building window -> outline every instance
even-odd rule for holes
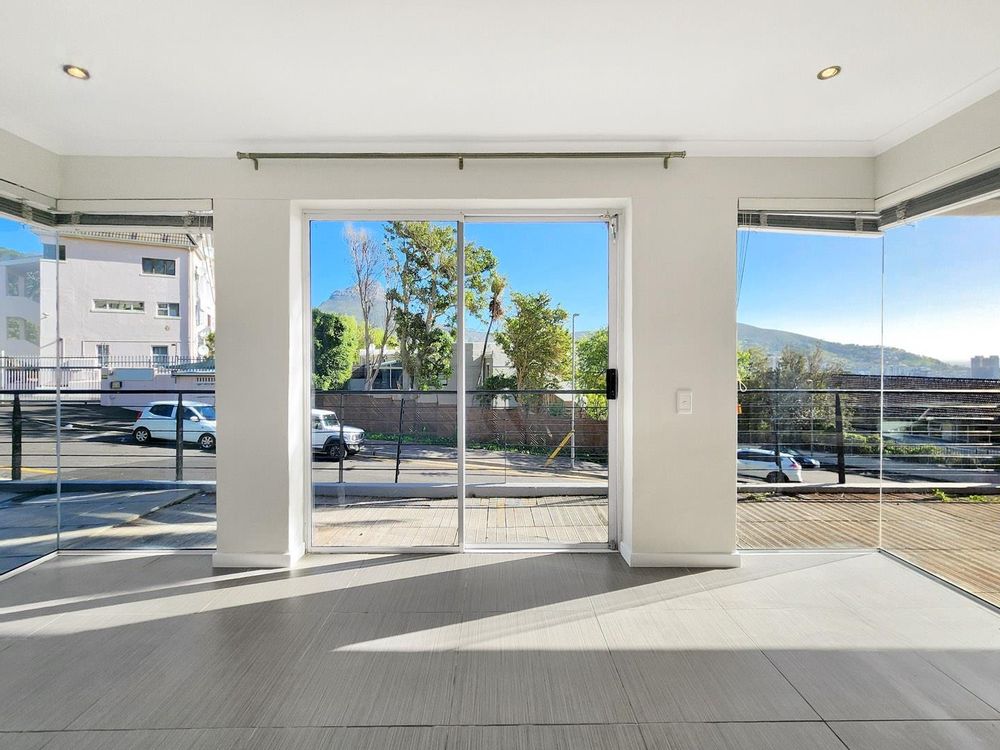
[[[98,362],[102,367],[108,365],[110,358],[110,345],[106,343],[100,343],[96,345],[96,350]]]
[[[132,301],[104,299],[95,299],[93,303],[95,311],[122,312],[134,312],[141,313],[145,311],[145,303],[142,301]]]
[[[176,261],[168,259],[148,258],[144,257],[142,260],[142,272],[145,274],[175,276],[176,274]]]
[[[169,347],[165,345],[152,345],[151,350],[152,358],[155,363],[162,364],[166,364],[169,359]]]
[[[57,253],[57,246],[54,244],[43,244],[43,258],[50,260],[55,260]],[[66,261],[66,246],[61,244],[58,247],[58,260],[62,261]]]
[[[157,317],[179,318],[180,316],[179,303],[159,302],[157,305]]]
[[[24,319],[19,317],[6,317],[6,325],[7,331],[6,336],[8,340],[24,340]]]

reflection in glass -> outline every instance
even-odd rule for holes
[[[55,550],[58,518],[57,497],[52,483],[56,474],[55,453],[55,401],[50,397],[41,400],[31,393],[36,389],[54,387],[55,371],[47,358],[54,356],[56,345],[56,303],[54,289],[57,240],[55,235],[15,221],[0,218],[0,313],[3,341],[0,351],[0,454],[0,503],[0,574]]]
[[[882,546],[889,551],[993,603],[1000,605],[1000,495],[995,495],[1000,459],[1000,343],[996,326],[1000,316],[1000,203],[994,199],[888,230],[885,236],[885,320],[886,366],[883,435],[885,449],[882,515]],[[917,350],[926,358],[915,366],[903,367],[894,361],[896,351]]]

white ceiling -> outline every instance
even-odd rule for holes
[[[181,155],[231,155],[235,150],[595,148],[688,148],[696,154],[876,154],[1000,88],[1000,0],[570,0],[169,0],[91,0],[87,1],[3,0],[0,9],[0,127],[62,154]],[[80,83],[60,72],[65,62],[90,68],[92,80]],[[843,74],[830,82],[817,81],[815,72],[831,63],[843,65]]]

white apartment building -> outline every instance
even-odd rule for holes
[[[0,261],[0,317],[3,321],[1,353],[8,357],[57,357],[57,338],[63,339],[62,356],[69,360],[92,360],[95,364],[128,361],[157,363],[197,358],[206,354],[206,338],[215,326],[214,262],[210,242],[189,234],[94,231],[59,235],[59,247],[47,243],[41,256],[7,251]]]

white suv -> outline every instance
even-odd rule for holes
[[[153,439],[176,440],[176,402],[161,401],[151,403],[145,407],[134,424],[132,430],[133,439],[140,444],[147,444]],[[184,402],[182,419],[183,441],[197,444],[203,450],[214,450],[216,446],[216,412],[214,406],[198,402]]]
[[[312,409],[312,453],[324,455],[338,461],[341,457],[341,430],[346,456],[353,456],[364,449],[365,433],[362,429],[346,425],[342,426],[335,412],[327,410]]]
[[[759,449],[739,449],[737,455],[737,474],[763,479],[768,482],[803,482],[800,464],[791,456],[785,453],[780,453],[781,471],[778,470],[773,450]]]

